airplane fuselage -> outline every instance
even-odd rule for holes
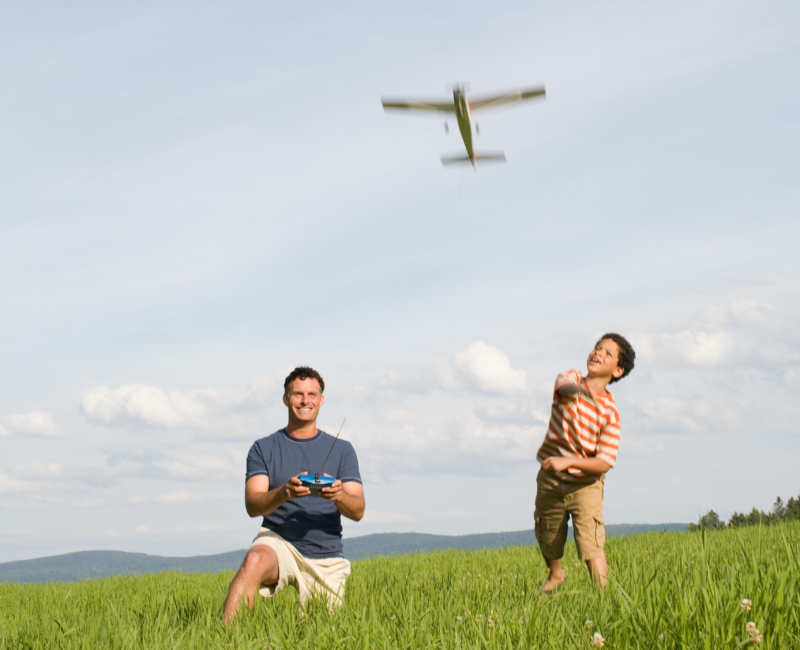
[[[464,86],[456,85],[453,89],[453,100],[414,100],[382,98],[384,110],[400,109],[425,112],[455,117],[466,151],[467,155],[441,155],[442,164],[446,165],[469,162],[475,167],[477,162],[500,161],[505,162],[506,158],[504,152],[475,152],[474,147],[474,134],[478,132],[472,120],[472,113],[492,109],[531,98],[545,96],[544,87],[525,88],[505,92],[498,94],[478,96],[468,100]],[[445,121],[445,130],[449,133],[448,123]]]
[[[473,142],[473,128],[469,104],[465,92],[463,88],[456,88],[454,91],[454,97],[455,113],[459,129],[468,155],[471,163],[475,165],[475,156]]]

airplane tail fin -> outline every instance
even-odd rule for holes
[[[469,163],[474,164],[478,162],[505,162],[506,158],[504,152],[499,152],[495,153],[491,153],[475,154],[474,161],[467,155],[445,155],[441,156],[442,163],[444,166],[462,163]]]

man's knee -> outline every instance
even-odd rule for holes
[[[276,552],[268,546],[264,545],[256,545],[249,549],[243,561],[242,568],[247,574],[258,578],[261,584],[274,584],[278,582],[279,574],[278,558]]]

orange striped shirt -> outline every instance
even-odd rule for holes
[[[597,396],[597,402],[578,393],[563,404],[560,400],[554,395],[549,426],[544,441],[537,454],[537,459],[540,463],[549,457],[556,456],[575,458],[599,458],[613,467],[616,461],[620,438],[620,422],[618,410],[611,394]],[[600,475],[570,467],[566,471],[555,473],[562,481],[593,483]],[[581,381],[581,373],[575,369],[559,375],[556,381],[555,390],[567,384],[579,385]]]

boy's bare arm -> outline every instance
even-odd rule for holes
[[[596,403],[597,399],[596,396],[589,386],[582,383],[578,384],[567,384],[558,388],[555,392],[560,401],[565,402],[569,400],[577,395],[581,395],[585,398],[594,400]]]
[[[611,465],[599,458],[572,458],[555,456],[551,456],[542,462],[542,468],[546,470],[555,472],[564,471],[570,467],[592,473],[605,473],[611,469]]]

